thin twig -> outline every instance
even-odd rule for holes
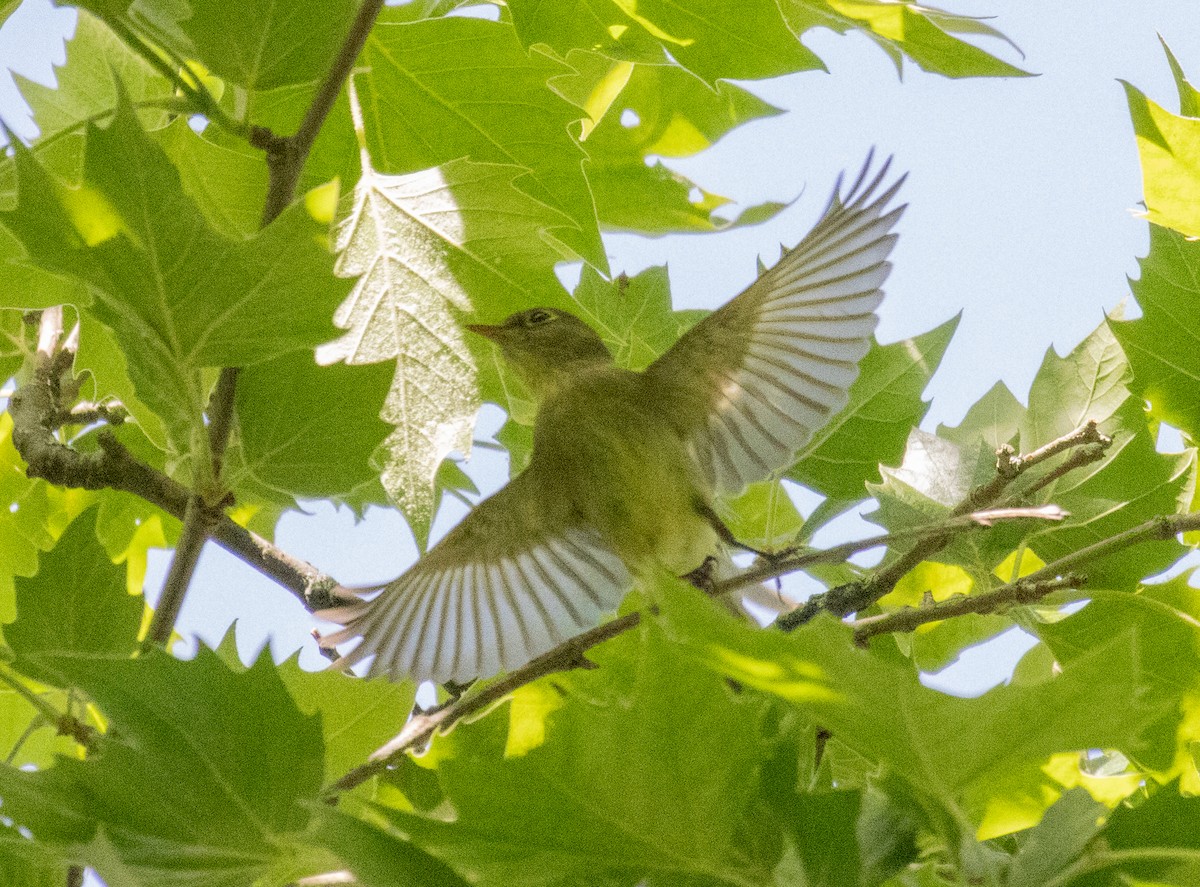
[[[263,226],[274,220],[291,201],[310,150],[325,120],[332,108],[384,4],[384,0],[363,0],[345,40],[308,108],[295,134],[288,138],[265,142],[270,183],[263,214]]]
[[[45,721],[55,727],[57,734],[70,736],[87,749],[94,750],[99,734],[94,728],[69,713],[59,711],[50,703],[28,687],[20,677],[11,673],[7,665],[0,665],[0,681],[6,684],[31,705]]]
[[[954,539],[954,530],[927,535],[879,569],[868,579],[838,587],[809,599],[803,606],[779,617],[774,624],[783,630],[790,631],[812,619],[820,612],[827,611],[841,618],[870,606],[891,591],[899,581],[915,567],[946,547]],[[1090,420],[1073,431],[1025,455],[1015,455],[1007,445],[997,450],[996,474],[992,480],[970,491],[951,512],[951,517],[960,516],[995,504],[1015,480],[1033,467],[1065,451],[1079,447],[1089,447],[1089,457],[1081,465],[1097,460],[1090,455],[1098,447],[1101,455],[1111,446],[1112,440],[1100,432],[1095,421]]]
[[[396,762],[409,750],[422,747],[440,730],[444,731],[463,719],[485,710],[521,687],[549,674],[580,668],[594,667],[584,654],[589,649],[632,629],[640,623],[641,613],[634,612],[605,623],[568,641],[474,693],[468,693],[440,708],[412,718],[397,736],[372,754],[368,762],[350,771],[324,791],[325,799],[331,799],[381,773]]]
[[[749,586],[781,577],[798,570],[824,563],[843,563],[852,555],[874,548],[892,545],[896,542],[940,536],[950,530],[987,528],[997,522],[1021,519],[1061,520],[1068,515],[1056,505],[1027,508],[990,509],[949,518],[935,524],[887,533],[848,542],[817,551],[772,560],[714,584],[711,590],[712,595],[721,596]]]
[[[165,645],[170,638],[202,549],[209,536],[214,516],[212,510],[207,508],[199,494],[191,494],[188,499],[180,535],[147,636],[147,643]]]
[[[855,641],[861,644],[871,637],[881,634],[912,631],[922,625],[968,614],[981,614],[1001,612],[1011,606],[1036,602],[1055,591],[1081,588],[1086,582],[1086,576],[1079,574],[1068,575],[1033,581],[1023,578],[977,595],[957,595],[947,600],[917,607],[907,607],[894,612],[861,618],[853,623]]]

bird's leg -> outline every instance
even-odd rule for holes
[[[714,530],[721,541],[733,548],[752,553],[772,565],[786,559],[798,550],[794,547],[790,547],[773,552],[758,549],[740,541],[727,526],[708,503],[698,501],[697,509]]]

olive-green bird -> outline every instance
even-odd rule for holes
[[[571,313],[537,307],[513,315],[499,325],[468,327],[493,341],[539,401],[531,460],[526,470],[481,504],[417,563],[373,598],[317,613],[346,627],[322,640],[325,648],[360,637],[362,641],[335,664],[343,668],[373,656],[368,673],[423,680],[463,682],[520,666],[599,622],[618,605],[635,580],[665,570],[680,576],[698,567],[732,537],[713,511],[714,496],[732,495],[791,466],[798,451],[844,405],[873,331],[896,235],[890,232],[905,207],[887,209],[904,177],[879,193],[890,162],[869,176],[870,158],[844,200],[839,182],[824,215],[807,236],[738,296],[694,326],[642,373],[619,368],[597,332]]]

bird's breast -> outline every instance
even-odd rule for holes
[[[635,573],[663,566],[679,575],[696,567],[715,546],[715,535],[697,509],[697,502],[711,500],[693,455],[667,403],[637,374],[610,367],[608,372],[585,374],[544,403],[536,421],[533,461],[542,476],[553,479],[555,494],[568,500],[571,512],[582,522],[596,529]]]

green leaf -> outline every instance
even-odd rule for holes
[[[1158,454],[1140,400],[1128,391],[1129,369],[1123,351],[1108,326],[1104,323],[1063,359],[1049,350],[1031,387],[1028,410],[1021,423],[1021,448],[1028,453],[1093,419],[1114,442],[1101,461],[1075,470],[1045,486],[1036,496],[1038,502],[1054,502],[1072,515],[1060,525],[1040,527],[1027,541],[1046,562],[1155,517],[1187,509],[1194,491],[1194,453]],[[1131,588],[1142,578],[1166,568],[1185,552],[1175,539],[1145,543],[1086,564],[1091,587]]]
[[[677,62],[713,86],[719,79],[760,79],[822,67],[818,58],[801,44],[788,29],[774,0],[750,0],[732,5],[720,0],[697,0],[683,5],[665,0],[645,0],[635,3],[624,0],[550,0],[546,2],[521,1],[509,5],[519,35],[525,44],[546,43],[563,59],[573,49],[595,50],[615,58],[652,63],[660,60],[650,41],[658,42]]]
[[[423,549],[435,506],[435,477],[440,463],[452,451],[470,453],[473,426],[479,403],[475,377],[476,367],[458,318],[463,313],[515,307],[543,294],[552,302],[563,302],[562,289],[553,275],[554,252],[540,236],[562,217],[511,186],[520,171],[508,166],[457,161],[442,168],[405,176],[385,176],[367,168],[355,189],[353,205],[337,229],[338,276],[358,278],[351,293],[333,318],[348,334],[318,349],[318,362],[360,364],[396,360],[394,379],[380,416],[397,429],[384,441],[383,484],[406,516]]]
[[[631,278],[621,275],[612,281],[606,281],[590,268],[585,266],[573,295],[575,300],[572,309],[600,334],[619,365],[632,370],[643,370],[675,342],[686,326],[672,310],[668,271],[665,266],[650,267]]]
[[[1112,331],[1127,356],[1134,375],[1130,387],[1150,404],[1151,416],[1178,428],[1194,440],[1200,438],[1200,401],[1195,392],[1195,381],[1200,375],[1200,351],[1194,347],[1200,328],[1196,307],[1200,302],[1200,243],[1186,238],[1180,233],[1155,225],[1150,225],[1150,253],[1140,261],[1141,277],[1130,284],[1143,315],[1135,320],[1108,320]]]
[[[538,0],[512,0],[507,3],[518,38],[525,47],[546,46],[563,59],[580,50],[598,53],[613,59],[650,65],[667,62],[662,45],[650,30],[633,25],[617,4],[593,0],[555,0],[549,3]]]
[[[321,243],[325,230],[298,204],[253,238],[234,241],[210,228],[192,200],[182,190],[179,175],[160,148],[146,136],[126,104],[107,129],[89,126],[83,183],[76,189],[57,182],[24,151],[18,151],[20,202],[17,211],[0,214],[42,268],[55,273],[75,275],[89,284],[94,301],[89,310],[121,341],[136,394],[164,420],[178,448],[188,449],[192,432],[200,429],[208,391],[200,370],[208,366],[241,366],[326,340],[332,331],[327,318],[347,287],[332,276],[332,257]]]
[[[340,856],[363,887],[467,887],[468,883],[444,863],[410,843],[385,832],[374,826],[331,807],[321,806],[316,834],[318,841]]]
[[[259,90],[314,81],[324,76],[347,34],[358,4],[351,0],[302,0],[281,4],[269,0],[229,3],[219,0],[188,0],[187,4],[153,4],[149,17],[155,35],[180,53],[203,64],[211,72],[242,87]]]
[[[798,34],[815,27],[826,27],[841,33],[861,28],[889,55],[900,70],[902,57],[907,57],[924,70],[954,78],[978,76],[1029,76],[1026,72],[958,38],[953,34],[966,33],[998,38],[1012,45],[1002,34],[976,18],[954,14],[909,0],[894,3],[887,0],[857,0],[851,3],[838,0],[783,0],[781,8],[790,27]]]
[[[1004,445],[1014,443],[1025,409],[1002,381],[998,381],[982,398],[972,405],[959,425],[952,427],[941,424],[937,430],[937,436],[964,447],[979,438],[994,451]]]
[[[688,157],[710,147],[729,131],[745,123],[782,112],[737,86],[719,81],[713,90],[685,70],[670,65],[634,66],[575,51],[569,61],[581,72],[577,77],[556,77],[550,86],[587,111],[596,125],[585,129],[584,142],[590,158],[586,168],[601,224],[609,228],[632,230],[655,235],[676,231],[708,232],[766,220],[784,207],[778,202],[748,209],[733,222],[714,213],[731,202],[726,198],[699,188],[699,198],[694,198],[695,183],[659,163],[647,164],[648,156]]]
[[[1190,82],[1177,59],[1160,33],[1159,38],[1174,78],[1179,96],[1180,108],[1180,114],[1186,117],[1200,117],[1200,92]]]
[[[1103,645],[1113,633],[1135,627],[1145,644],[1139,649],[1139,665],[1147,682],[1160,691],[1174,696],[1179,704],[1196,694],[1200,687],[1196,677],[1200,663],[1200,630],[1196,627],[1200,613],[1200,593],[1188,584],[1190,571],[1163,584],[1142,587],[1134,594],[1101,591],[1093,592],[1087,607],[1065,619],[1050,617],[1033,620],[1029,626],[1051,649],[1059,663],[1069,663]],[[1136,750],[1145,763],[1152,763],[1158,771],[1168,771],[1181,753],[1190,761],[1190,734],[1170,731],[1157,738],[1159,744]]]
[[[1126,83],[1125,87],[1142,166],[1146,217],[1152,223],[1173,229],[1188,237],[1200,236],[1200,142],[1200,118],[1175,116],[1152,101],[1134,87]]]
[[[410,683],[397,684],[386,680],[363,680],[336,670],[306,671],[299,667],[298,653],[278,666],[278,675],[300,711],[309,716],[319,715],[325,747],[324,767],[326,782],[339,778],[368,759],[371,754],[400,732],[413,707],[416,688]]]
[[[957,699],[922,686],[910,664],[882,651],[886,644],[865,651],[855,646],[849,628],[825,617],[788,634],[755,630],[724,616],[710,603],[681,589],[667,597],[665,614],[672,628],[701,664],[739,682],[787,700],[868,761],[884,764],[921,794],[956,809],[962,803],[982,818],[1004,774],[1007,792],[1050,790],[1040,766],[1051,753],[1080,749],[1137,747],[1142,732],[1173,710],[1174,699],[1152,690],[1139,663],[1137,630],[1124,631],[1065,667],[1054,680],[1027,687],[999,687],[976,699]]]
[[[528,173],[511,180],[522,192],[562,213],[547,233],[598,269],[608,269],[583,164],[587,156],[567,129],[582,113],[546,88],[546,80],[571,69],[541,54],[527,55],[510,25],[460,17],[405,23],[392,23],[385,13],[370,36],[359,64],[369,66],[370,74],[355,78],[362,102],[370,156],[375,167],[386,172],[409,173],[466,157],[477,163],[508,164],[526,168]],[[397,120],[419,121],[419,128],[397,124]],[[508,181],[497,180],[502,195],[509,191]]]
[[[30,333],[24,321],[24,313],[16,310],[0,310],[0,384],[11,378],[33,353],[35,343],[30,341]]]
[[[805,522],[779,479],[751,484],[740,496],[729,502],[718,502],[716,508],[722,520],[738,541],[761,550],[769,550],[782,545],[795,544]]]
[[[121,89],[138,111],[140,119],[147,128],[159,128],[167,120],[167,114],[163,107],[174,95],[173,85],[140,56],[133,51],[103,23],[85,10],[79,10],[74,36],[66,44],[66,63],[55,70],[56,87],[49,87],[15,74],[14,79],[31,109],[40,132],[37,151],[40,160],[61,175],[74,179],[82,154],[85,124],[99,122],[117,111]]]
[[[141,597],[128,594],[125,587],[125,570],[114,563],[96,537],[97,509],[89,509],[74,520],[58,540],[54,548],[40,557],[36,577],[16,579],[17,620],[4,626],[4,639],[16,654],[15,666],[29,676],[46,683],[54,683],[52,672],[48,673],[41,663],[42,657],[63,654],[130,655],[136,647],[143,606]]]
[[[1103,844],[1089,870],[1067,882],[1072,887],[1097,887],[1117,883],[1185,886],[1196,883],[1200,871],[1200,799],[1182,796],[1176,783],[1157,789],[1149,799],[1133,807],[1123,806],[1114,811],[1101,833]]]
[[[1043,820],[1026,835],[1010,869],[1008,887],[1039,887],[1051,882],[1079,858],[1086,846],[1095,836],[1108,812],[1107,807],[1095,800],[1085,789],[1077,788],[1068,792],[1048,809]]]
[[[67,882],[67,865],[63,860],[52,854],[42,845],[21,835],[15,827],[0,823],[0,882],[9,887],[60,887]]]
[[[397,829],[464,872],[475,872],[484,884],[628,883],[641,878],[650,883],[767,883],[768,870],[780,852],[779,838],[760,800],[759,766],[773,754],[775,728],[767,714],[772,705],[759,697],[734,694],[718,676],[690,665],[657,627],[645,620],[640,628],[588,653],[602,667],[594,672],[561,674],[522,689],[506,709],[508,718],[497,713],[436,738],[431,751],[443,789],[458,815],[453,824],[394,809],[385,814]],[[533,790],[537,804],[527,802]]]
[[[389,426],[377,418],[378,405],[382,405],[392,378],[392,368],[383,364],[364,366],[317,366],[310,351],[299,351],[245,368],[239,376],[235,404],[244,463],[259,482],[297,498],[339,498],[362,485],[377,482],[378,474],[371,467],[371,457],[389,432]]]
[[[5,815],[30,828],[38,839],[53,844],[85,845],[101,830],[109,852],[130,872],[155,885],[245,885],[286,863],[297,847],[289,847],[310,817],[298,802],[314,800],[320,787],[323,745],[319,722],[297,710],[266,655],[246,671],[233,672],[211,652],[202,648],[194,661],[184,663],[155,650],[135,660],[76,655],[55,657],[52,665],[64,679],[89,693],[114,726],[101,754],[85,761],[63,758],[51,769],[30,773],[0,767],[0,793],[5,799]],[[106,870],[97,857],[98,872],[104,878]]]
[[[915,338],[887,345],[874,344],[861,363],[859,375],[851,387],[847,406],[814,435],[787,476],[835,500],[853,501],[865,498],[864,484],[879,478],[879,464],[893,465],[900,459],[910,432],[927,412],[929,404],[920,397],[940,362],[960,319],[956,317]]]
[[[180,174],[183,189],[194,201],[214,229],[230,235],[252,237],[260,228],[268,184],[268,173],[260,152],[242,144],[218,145],[195,131],[182,116],[153,135]]]

